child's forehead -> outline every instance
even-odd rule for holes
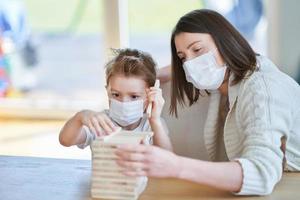
[[[128,92],[135,93],[143,92],[148,88],[147,84],[142,78],[134,76],[124,77],[126,76],[117,75],[119,76],[113,76],[109,79],[108,88],[111,90]]]

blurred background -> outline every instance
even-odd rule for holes
[[[81,109],[88,109],[101,110],[107,107],[107,101],[104,84],[104,65],[110,57],[109,48],[129,47],[143,50],[152,54],[159,67],[165,66],[170,63],[170,36],[172,29],[180,17],[189,11],[200,8],[207,8],[217,10],[222,14],[245,36],[257,53],[268,56],[285,72],[300,83],[300,47],[299,43],[300,29],[300,1],[295,0],[165,0],[66,0],[0,0],[0,155],[11,155],[90,159],[90,149],[81,150],[76,147],[65,148],[58,144],[58,134],[66,119]]]

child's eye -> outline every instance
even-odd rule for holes
[[[140,98],[141,97],[137,95],[133,95],[132,94],[131,99],[136,100]]]
[[[119,97],[119,94],[117,93],[112,93],[112,95],[111,93],[112,97]]]

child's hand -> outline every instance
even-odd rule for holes
[[[100,112],[96,112],[88,110],[84,110],[78,113],[78,114],[80,117],[81,124],[87,126],[90,130],[90,131],[94,133],[98,136],[103,136],[108,135],[113,132],[116,131],[117,128],[113,123],[109,117],[104,113]]]
[[[160,88],[152,87],[146,91],[147,93],[147,95],[148,103],[152,103],[152,110],[151,115],[149,119],[150,120],[156,120],[160,119],[160,117],[165,101],[162,96],[162,90]]]

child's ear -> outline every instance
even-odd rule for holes
[[[110,93],[109,90],[109,86],[107,85],[105,85],[105,86],[106,91],[108,98]]]
[[[110,87],[108,83],[106,86],[105,84],[105,88],[108,94],[110,91]]]
[[[147,109],[149,102],[148,104],[148,100],[147,97],[144,101],[143,110],[144,108],[144,113],[145,113]]]

